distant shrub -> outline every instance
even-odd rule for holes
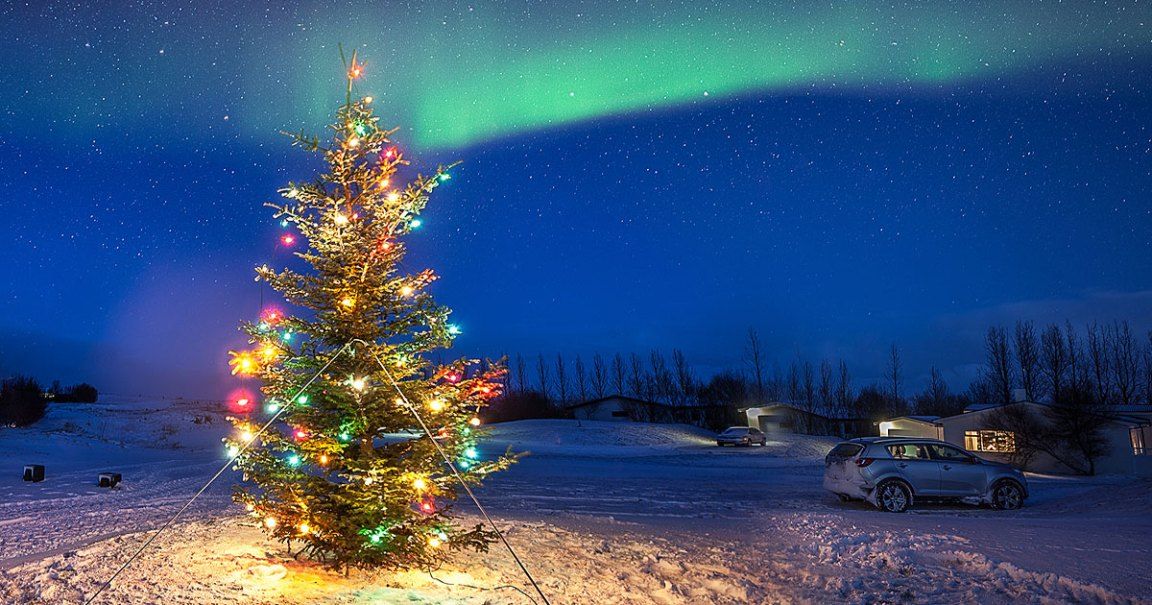
[[[82,383],[64,388],[61,388],[58,382],[53,385],[54,400],[59,403],[96,403],[98,399],[98,390],[93,386],[86,383]]]
[[[544,419],[561,417],[561,410],[555,407],[548,398],[539,392],[531,391],[508,393],[481,412],[485,422],[503,422],[530,419]]]
[[[18,376],[0,381],[0,424],[22,426],[28,426],[42,419],[45,414],[47,406],[47,400],[44,396],[43,390],[36,380],[26,377]]]

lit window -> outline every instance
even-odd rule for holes
[[[1134,455],[1148,455],[1149,453],[1145,441],[1143,428],[1132,428],[1130,431],[1130,436]]]
[[[980,430],[978,431],[965,431],[964,439],[965,449],[978,452],[1005,453],[1012,453],[1016,451],[1015,436],[1013,432],[990,430]]]

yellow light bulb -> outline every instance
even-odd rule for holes
[[[387,201],[393,203],[397,202],[400,198],[400,194],[395,191],[391,191],[387,196]]]
[[[439,412],[443,410],[445,406],[445,403],[442,399],[436,398],[429,401],[428,404],[429,409],[434,412]]]
[[[441,540],[436,537],[430,537],[428,541],[428,545],[432,548],[439,548],[441,545]]]
[[[411,296],[414,292],[414,288],[410,286],[406,285],[400,288],[400,293],[403,297],[407,297]]]
[[[365,486],[369,486],[373,484],[373,479],[370,477],[365,477],[364,482]]]
[[[379,182],[379,187],[382,188],[387,188],[390,184],[390,179],[386,178],[382,178]]]
[[[476,427],[480,426],[481,422],[480,418],[476,417],[474,417],[469,420],[469,424],[474,427]]]
[[[261,354],[265,361],[270,361],[275,359],[279,355],[279,351],[274,345],[268,344],[261,348],[260,354]]]
[[[347,216],[341,213],[339,213],[334,216],[334,224],[342,226],[348,224],[349,220]]]
[[[359,146],[361,141],[360,137],[353,137],[347,140],[347,146],[351,148],[355,148]]]
[[[355,299],[351,297],[344,297],[340,302],[341,305],[347,308],[352,308],[355,304]]]
[[[363,100],[365,104],[370,104],[372,103],[374,99],[370,96],[366,96]]]
[[[246,510],[249,512],[254,512],[255,510],[255,505],[249,502],[246,506]]]
[[[299,530],[301,534],[305,535],[309,534],[311,530],[310,526],[306,523],[302,523],[299,527]]]
[[[416,478],[413,483],[413,487],[418,491],[423,491],[427,488],[427,484],[423,478]]]
[[[248,430],[244,430],[240,435],[240,439],[245,443],[250,442],[253,438],[253,433]]]
[[[364,391],[366,387],[366,380],[363,378],[357,378],[349,381],[349,385],[354,389],[358,391]]]
[[[265,518],[264,522],[265,526],[271,529],[277,527],[277,521],[274,517],[268,516],[270,517]]]

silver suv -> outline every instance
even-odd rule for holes
[[[837,444],[825,458],[824,488],[838,495],[842,501],[857,499],[868,501],[882,510],[901,513],[911,506],[914,498],[931,499],[977,499],[999,509],[1016,509],[1021,507],[1028,494],[1026,479],[1021,471],[1009,465],[985,460],[951,444],[933,439],[874,437],[855,439]]]

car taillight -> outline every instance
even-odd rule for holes
[[[873,463],[875,459],[873,458],[858,458],[854,461],[858,467],[866,467]]]

